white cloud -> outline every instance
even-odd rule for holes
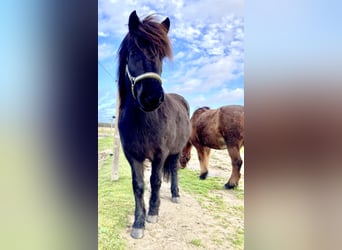
[[[191,105],[197,104],[201,106],[205,105],[212,106],[211,103],[224,103],[228,100],[234,102],[243,102],[243,80],[240,87],[231,89],[230,82],[242,77],[244,73],[244,37],[243,0],[203,0],[199,1],[165,0],[155,2],[131,0],[127,1],[107,0],[99,0],[98,6],[99,20],[98,24],[99,36],[99,60],[103,60],[116,55],[119,44],[128,30],[127,24],[129,15],[133,10],[137,10],[137,14],[141,19],[148,14],[157,13],[164,17],[169,14],[171,25],[169,34],[174,52],[173,62],[171,66],[165,64],[163,70],[163,86],[167,92],[177,92],[184,95]],[[101,101],[101,107],[105,107]]]
[[[107,37],[110,35],[106,33],[105,33],[101,31],[99,33],[98,31],[98,36],[101,37]]]
[[[177,73],[172,74],[173,79],[167,82],[179,83],[171,87],[171,90],[175,92],[181,90],[186,93],[200,93],[207,92],[222,86],[229,84],[229,81],[234,80],[239,77],[243,74],[241,62],[236,61],[234,55],[227,55],[229,56],[207,57],[203,57],[199,58],[197,63],[193,66],[189,68],[189,64],[184,64],[183,68],[177,70]]]
[[[174,56],[174,60],[178,60],[184,57],[185,53],[181,51],[179,52]]]
[[[205,96],[201,94],[202,95],[197,95],[189,100],[191,103],[193,107],[199,107],[204,106],[207,102],[208,104],[208,101],[206,97]]]
[[[113,47],[111,47],[113,46],[105,43],[103,43],[98,45],[98,59],[101,60],[102,60],[109,57],[114,57],[115,53],[116,53]]]
[[[243,98],[244,96],[244,90],[242,88],[230,89],[225,88],[218,92],[217,98],[220,100],[224,100],[235,101]]]
[[[109,108],[114,109],[115,109],[115,101],[114,99],[112,100],[108,100],[104,101],[101,103],[99,103],[98,108],[99,112],[101,110],[105,110]]]
[[[168,15],[176,21],[175,26],[180,25],[185,25],[180,29],[188,32],[183,35],[193,34],[197,34],[197,28],[206,23],[215,22],[220,21],[221,17],[233,14],[238,16],[242,16],[243,6],[243,0],[212,0],[190,1],[185,2],[176,0],[170,1],[156,1],[158,2],[129,0],[130,1],[116,1],[100,0],[98,4],[99,27],[99,31],[120,37],[127,32],[128,15],[134,10],[137,10],[138,16],[147,15],[153,13],[158,13],[162,15]]]
[[[199,28],[195,26],[192,26],[188,23],[179,23],[178,25],[173,28],[173,36],[176,36],[174,37],[179,38],[187,40],[193,40],[198,38],[201,34],[201,32]]]
[[[244,90],[242,88],[238,88],[234,89],[223,88],[213,93],[202,94],[191,96],[188,98],[189,104],[190,102],[193,109],[197,107],[208,106],[212,108],[217,108],[221,106],[228,105],[238,104],[243,105]]]
[[[220,16],[217,14],[213,20],[209,19],[207,23],[200,20],[191,22],[195,28],[191,29],[187,28],[190,23],[177,26],[172,35],[176,37],[174,45],[182,44],[184,47],[177,48],[182,52],[182,57],[175,57],[175,61],[179,66],[172,75],[176,80],[177,85],[170,88],[175,91],[181,90],[187,93],[197,93],[209,91],[221,86],[229,84],[229,81],[233,80],[243,75],[244,64],[243,51],[243,23],[242,18],[231,14]],[[205,2],[201,7],[205,6]]]

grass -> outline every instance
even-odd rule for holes
[[[113,149],[113,145],[114,141],[113,136],[106,136],[108,137],[99,138],[98,141],[98,152],[99,152],[109,149]]]
[[[201,241],[200,239],[194,239],[190,241],[190,244],[194,244],[192,245],[199,247],[204,247],[204,246]]]
[[[237,229],[237,230],[233,238],[232,239],[233,244],[236,246],[240,246],[242,247],[238,249],[243,249],[244,243],[244,230],[240,229]]]
[[[185,191],[191,193],[200,195],[218,204],[223,204],[223,200],[218,197],[211,195],[209,191],[218,190],[222,190],[226,179],[215,177],[209,177],[205,180],[200,180],[198,177],[198,173],[195,171],[186,168],[179,170],[179,184],[183,189]],[[243,200],[244,196],[244,188],[238,187],[233,190],[237,198]],[[240,181],[239,185],[243,187],[243,181]]]
[[[114,128],[108,127],[98,127],[98,134],[111,134],[111,136],[114,132]]]
[[[241,199],[242,201],[244,198],[244,188],[241,187],[244,187],[244,180],[240,179],[239,184],[240,185],[233,190],[237,198]]]
[[[114,182],[111,179],[112,158],[108,158],[103,165],[98,175],[98,249],[126,249],[126,242],[120,235],[128,223],[128,215],[133,213],[134,207],[134,201],[131,184],[131,176],[130,167],[123,154],[121,152],[120,157],[119,180]],[[113,148],[113,137],[99,138],[99,151],[101,150]]]
[[[126,241],[122,237],[122,233],[124,229],[131,226],[128,221],[128,215],[134,213],[134,199],[131,184],[131,173],[129,165],[121,150],[120,154],[119,181],[111,181],[112,157],[107,158],[98,174],[98,249],[126,249]],[[223,190],[223,186],[226,180],[222,178],[214,177],[210,177],[203,181],[199,179],[197,171],[193,171],[188,169],[183,169],[179,171],[179,186],[184,191],[194,195],[194,196],[204,208],[211,212],[213,216],[221,221],[222,226],[232,226],[227,218],[232,216],[236,217],[243,218],[244,206],[236,206],[228,207],[222,199],[214,194],[213,191],[218,190]],[[240,227],[233,231],[236,232],[225,239],[231,241],[235,249],[243,249],[244,239],[244,230]],[[104,150],[113,148],[113,136],[99,138],[98,145],[99,152]],[[237,198],[243,200],[244,192],[243,188],[239,187],[233,191]],[[190,243],[195,246],[200,247],[205,247],[200,239],[193,239]],[[219,244],[224,244],[221,239],[217,239]],[[240,179],[240,186],[243,187],[243,183]]]
[[[215,218],[220,221],[223,226],[231,227],[235,227],[234,233],[230,235],[226,239],[233,243],[234,249],[243,249],[244,243],[244,229],[231,223],[228,218],[233,217],[243,218],[244,208],[243,206],[234,206],[228,207],[222,199],[221,197],[215,195],[212,191],[218,190],[222,190],[225,179],[216,177],[208,178],[205,180],[199,180],[197,171],[188,169],[183,169],[179,171],[179,184],[182,189],[187,192],[193,194],[196,199],[198,200],[202,207],[208,210],[213,216]],[[233,190],[233,191],[237,198],[243,200],[244,192],[244,188],[239,187]],[[190,244],[197,245],[202,243],[194,240]],[[217,243],[221,245],[223,242],[217,238]],[[243,186],[243,182],[239,182],[240,186]]]

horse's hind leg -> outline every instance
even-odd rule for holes
[[[176,155],[170,155],[167,159],[165,163],[165,167],[167,167],[170,169],[171,177],[171,186],[172,202],[177,203],[179,203],[179,197],[178,178],[178,166],[179,154],[174,154]],[[167,163],[170,166],[166,166]]]
[[[238,184],[240,177],[241,176],[240,171],[242,164],[239,148],[238,146],[228,146],[228,152],[231,159],[232,165],[232,173],[230,178],[226,184],[224,185],[226,189],[230,189],[234,188],[239,185]]]
[[[158,160],[154,160],[152,163],[152,170],[150,178],[151,192],[151,194],[149,204],[149,209],[148,214],[146,218],[146,221],[151,223],[155,223],[158,221],[158,217],[160,204],[160,197],[159,193],[161,185],[161,170],[162,162],[159,158]]]
[[[130,235],[134,238],[142,238],[144,234],[145,221],[145,217],[146,213],[144,201],[144,168],[142,163],[134,161],[130,161],[131,165],[132,175],[132,182],[135,200],[135,217],[132,230]]]
[[[198,158],[200,162],[200,176],[199,176],[202,180],[206,179],[206,178],[208,174],[208,165],[209,161],[210,149],[209,147],[196,147],[198,155]]]

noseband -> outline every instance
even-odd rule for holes
[[[135,100],[136,98],[134,92],[134,87],[137,82],[144,79],[148,78],[152,78],[158,80],[162,85],[162,80],[159,74],[152,72],[147,72],[140,75],[136,77],[133,77],[130,73],[128,67],[128,65],[126,65],[126,72],[131,83],[131,88],[132,94]]]

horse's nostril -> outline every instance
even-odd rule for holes
[[[156,98],[151,101],[151,105],[152,105],[156,106],[161,104],[163,100],[162,100],[161,96],[160,98]]]
[[[164,100],[164,94],[162,93],[161,97],[159,99],[159,103],[162,103]]]
[[[138,96],[138,100],[140,100],[140,102],[141,106],[144,111],[152,111],[159,107],[164,100],[164,93],[160,93],[158,96],[158,94],[154,94],[150,95],[140,98]]]
[[[161,104],[164,100],[164,95],[162,92],[161,95],[153,95],[146,97],[145,102],[149,105],[155,106]]]

